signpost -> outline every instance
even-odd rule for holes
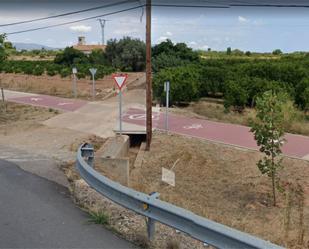
[[[91,72],[92,76],[92,96],[94,100],[95,98],[95,94],[96,96],[95,89],[95,75],[97,71],[97,69],[95,68],[90,68],[89,71]]]
[[[128,75],[126,74],[114,74],[113,77],[116,84],[119,90],[119,123],[119,130],[121,136],[122,134],[122,89],[124,86],[128,77]]]
[[[74,98],[77,98],[77,92],[76,79],[77,69],[75,66],[73,69],[72,67],[73,79],[73,92]]]
[[[167,132],[168,130],[168,116],[169,100],[170,84],[169,80],[168,82],[167,80],[164,84],[164,90],[166,93],[166,111],[165,124],[165,128]]]

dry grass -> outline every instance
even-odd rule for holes
[[[15,130],[20,128],[24,129],[31,128],[40,125],[38,124],[58,114],[60,112],[49,109],[31,106],[5,102],[6,108],[3,108],[3,103],[0,104],[0,132],[3,131]]]
[[[70,98],[74,97],[72,91],[72,80],[70,77],[62,78],[58,75],[52,77],[47,75],[37,76],[28,75],[20,74],[10,74],[0,73],[0,81],[5,89],[42,94],[55,96],[62,97],[66,97]],[[102,100],[113,92],[114,87],[115,83],[110,74],[102,79],[96,81],[96,100]],[[77,84],[78,98],[92,100],[92,81],[89,79],[78,79]],[[129,75],[128,82],[133,82],[143,76],[143,73],[130,73]]]
[[[151,153],[145,153],[140,179],[132,183],[133,188],[146,193],[156,191],[160,193],[160,198],[192,211],[202,216],[282,245],[286,245],[291,248],[306,248],[309,244],[309,162],[285,158],[283,162],[285,166],[281,174],[284,192],[279,195],[278,205],[274,208],[272,204],[270,179],[260,174],[256,164],[261,155],[257,152],[246,151],[195,139],[173,135],[155,134],[153,140]],[[181,159],[174,169],[176,176],[176,188],[169,186],[161,181],[161,167],[170,168],[177,159]],[[287,193],[292,196],[291,200],[287,201]],[[303,200],[299,194],[303,192]],[[285,236],[288,232],[289,236]]]
[[[246,108],[242,114],[234,112],[226,112],[224,106],[218,103],[212,103],[205,101],[198,101],[200,102],[193,103],[188,107],[182,109],[176,108],[172,111],[179,114],[186,115],[193,117],[204,118],[211,120],[224,122],[228,123],[239,124],[249,126],[250,119],[254,119],[256,113],[254,109]],[[296,134],[309,135],[309,123],[308,118],[301,112],[297,111],[295,114],[295,118],[292,123],[288,122],[287,129],[288,132]]]

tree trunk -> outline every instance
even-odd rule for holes
[[[271,178],[272,176],[272,183],[273,197],[273,206],[276,206],[276,196],[275,181],[275,174],[273,170],[272,174]]]

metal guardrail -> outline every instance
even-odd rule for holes
[[[89,144],[84,144],[78,149],[76,166],[82,178],[93,188],[101,194],[116,203],[139,214],[147,217],[147,227],[149,239],[154,236],[155,226],[155,221],[159,222],[183,232],[204,243],[219,248],[234,249],[263,249],[275,249],[284,248],[279,246],[245,233],[239,231],[199,216],[189,211],[167,203],[158,199],[159,193],[153,193],[149,195],[139,192],[121,185],[103,176],[93,169],[94,155],[93,147]]]

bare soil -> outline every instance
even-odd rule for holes
[[[271,181],[267,176],[262,176],[255,163],[261,158],[260,153],[238,149],[192,138],[156,133],[153,138],[151,151],[145,153],[142,166],[140,170],[140,178],[131,183],[134,188],[145,193],[159,192],[161,199],[192,211],[197,214],[281,245],[291,248],[309,248],[309,162],[295,159],[284,158],[283,162],[284,166],[280,174],[282,192],[278,193],[278,203],[276,207],[272,206]],[[162,166],[169,169],[179,159],[178,163],[173,170],[176,175],[176,187],[169,186],[161,181],[161,174]]]
[[[66,97],[70,98],[73,97],[72,88],[72,78],[70,77],[62,78],[58,75],[54,76],[50,76],[44,75],[40,76],[36,76],[21,74],[16,74],[0,73],[0,81],[2,85],[5,89],[42,94],[51,95],[61,97]],[[115,88],[115,84],[113,79],[110,74],[102,79],[96,81],[96,100],[101,100],[105,98],[114,92]],[[77,80],[77,85],[78,97],[84,99],[92,100],[92,82],[90,78],[88,79],[81,79]],[[141,79],[144,75],[144,73],[130,73],[127,81],[129,85]]]
[[[10,133],[21,130],[25,131],[26,130],[35,128],[41,126],[40,123],[58,114],[60,112],[55,110],[37,107],[31,106],[12,103],[5,103],[5,107],[1,101],[0,106],[0,134],[5,133],[5,134]]]

